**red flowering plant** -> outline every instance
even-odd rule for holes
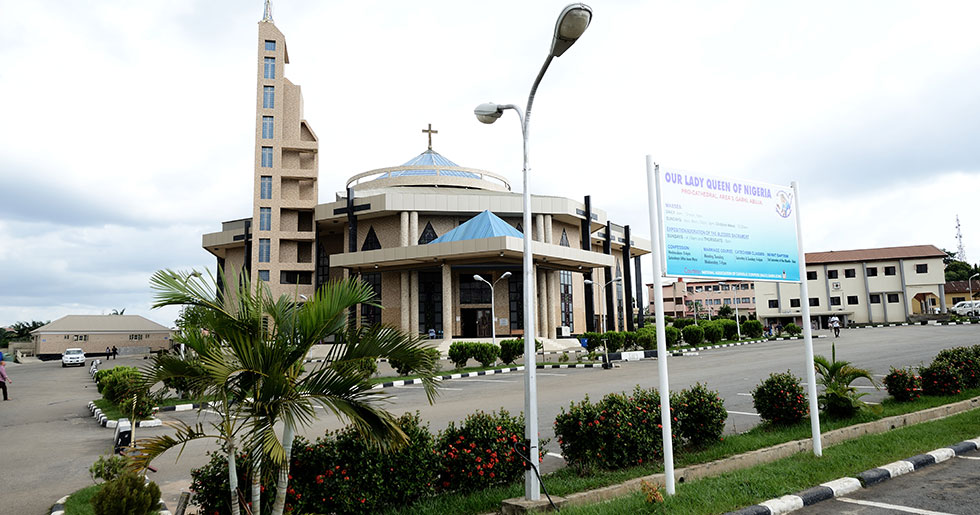
[[[962,379],[957,370],[947,361],[939,359],[935,359],[928,367],[919,367],[919,375],[921,376],[922,390],[923,394],[931,396],[947,396],[959,394],[962,390]]]
[[[934,361],[943,361],[951,368],[955,370],[960,377],[963,388],[975,388],[980,386],[980,345],[975,345],[971,347],[959,347],[943,350],[938,353]]]
[[[800,384],[800,379],[788,371],[784,373],[773,373],[765,380],[756,387],[752,393],[753,404],[757,412],[764,421],[774,425],[792,425],[802,420],[809,412],[803,390]]]
[[[191,482],[190,489],[194,494],[191,502],[200,508],[199,512],[203,514],[223,515],[231,513],[230,505],[228,463],[226,454],[222,452],[210,453],[210,461],[202,467],[191,470]],[[236,457],[236,467],[238,478],[238,487],[245,499],[250,500],[251,470],[251,461],[246,453],[239,453]],[[272,509],[273,494],[275,487],[275,480],[267,473],[262,482],[262,511],[267,512]]]
[[[676,401],[672,401],[672,405],[676,402],[678,422],[676,432],[682,438],[692,447],[702,448],[721,440],[727,418],[727,411],[721,398],[717,391],[709,390],[706,385],[698,383],[688,389],[682,390],[677,396]]]
[[[921,378],[915,374],[911,368],[907,368],[897,369],[892,367],[889,373],[884,379],[884,384],[888,393],[897,401],[902,402],[908,402],[919,398],[921,394]]]
[[[451,422],[447,428],[438,434],[435,453],[439,459],[441,474],[436,485],[437,489],[443,491],[472,491],[516,481],[523,475],[528,448],[524,441],[525,423],[523,414],[514,417],[502,409],[498,412],[487,413],[479,411],[466,417],[460,425]],[[539,447],[543,449],[547,442],[541,441]],[[539,461],[544,454],[542,450],[537,457]]]

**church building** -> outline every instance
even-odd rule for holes
[[[533,193],[531,199],[533,227],[522,227],[522,193],[513,191],[506,176],[459,165],[434,150],[432,125],[422,131],[428,135],[428,147],[404,164],[352,174],[333,201],[318,204],[318,139],[303,115],[301,90],[283,75],[289,60],[285,39],[273,22],[267,2],[266,16],[258,23],[253,212],[251,217],[222,223],[222,231],[203,235],[202,246],[216,257],[218,268],[242,270],[254,281],[265,281],[274,296],[311,297],[316,288],[330,280],[354,275],[372,286],[382,308],[361,305],[356,311],[357,321],[366,324],[380,323],[435,336],[444,352],[452,340],[490,338],[492,326],[498,337],[518,337],[523,334],[523,232],[531,230],[537,313],[536,335],[549,349],[578,345],[576,341],[559,339],[592,330],[633,330],[634,296],[641,297],[640,256],[650,252],[650,241],[631,235],[629,226],[615,224],[585,196],[579,200]]]

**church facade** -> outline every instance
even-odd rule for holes
[[[452,340],[490,338],[493,328],[499,338],[523,335],[523,232],[531,230],[537,313],[536,335],[550,348],[578,344],[561,338],[593,330],[625,330],[634,328],[634,293],[642,299],[639,256],[650,253],[649,241],[631,235],[629,226],[611,223],[606,212],[593,206],[589,196],[577,199],[531,194],[532,227],[522,227],[523,200],[503,175],[458,165],[432,149],[432,127],[427,128],[429,147],[404,164],[353,174],[332,202],[318,203],[318,141],[309,123],[303,118],[301,90],[282,75],[288,59],[285,40],[268,13],[259,24],[258,41],[254,188],[252,217],[224,222],[221,231],[203,235],[202,247],[215,256],[218,268],[243,270],[253,281],[265,281],[274,296],[310,297],[318,286],[334,279],[355,275],[372,286],[382,309],[362,304],[356,311],[357,320],[363,324],[382,323],[434,337],[444,349]]]

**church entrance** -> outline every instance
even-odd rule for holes
[[[464,308],[460,310],[461,312],[461,321],[462,337],[466,338],[471,337],[491,337],[491,310],[488,308]]]

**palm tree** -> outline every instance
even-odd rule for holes
[[[240,284],[234,294],[217,295],[214,278],[205,281],[199,273],[176,273],[168,270],[156,273],[150,281],[157,294],[156,307],[171,305],[197,306],[202,328],[184,342],[200,356],[200,371],[179,363],[167,356],[158,357],[147,373],[147,382],[155,382],[167,377],[190,377],[200,390],[229,401],[219,407],[222,421],[215,428],[228,453],[233,513],[237,513],[237,477],[234,470],[234,451],[241,429],[245,448],[253,450],[252,510],[259,510],[258,465],[263,458],[279,472],[272,514],[281,515],[284,508],[292,444],[297,426],[307,426],[316,416],[314,405],[322,406],[353,426],[364,437],[382,448],[399,446],[408,440],[391,415],[379,405],[386,397],[361,374],[354,372],[353,364],[362,359],[383,357],[407,361],[418,367],[430,403],[435,396],[435,361],[420,338],[383,326],[348,328],[347,309],[358,304],[374,304],[374,289],[354,278],[327,283],[308,301],[300,305],[288,296],[272,299],[262,281],[253,290],[246,277],[225,279],[224,284]],[[145,464],[164,451],[195,438],[207,438],[203,428],[178,424],[176,437],[160,437],[141,442],[139,464]],[[312,346],[332,336],[340,338],[344,343],[333,346],[326,362],[304,372],[304,360]],[[283,424],[281,439],[274,430],[277,424]],[[241,416],[244,426],[234,425]]]
[[[830,360],[820,355],[814,356],[814,364],[816,372],[819,376],[818,383],[824,386],[824,391],[818,398],[821,410],[834,417],[848,417],[853,415],[865,405],[860,399],[868,393],[857,393],[857,389],[850,384],[860,378],[866,378],[877,388],[870,371],[852,366],[849,361],[837,361],[835,344],[832,344],[832,356]]]

